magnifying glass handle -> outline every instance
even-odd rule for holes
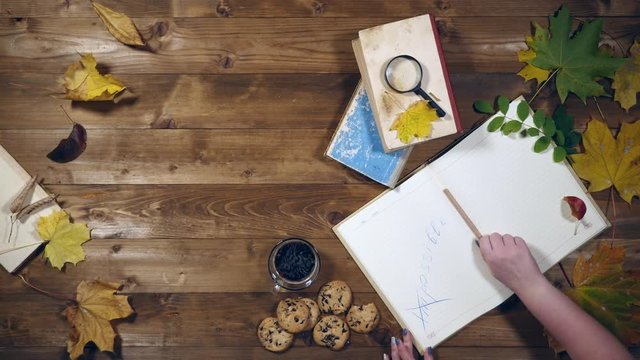
[[[429,105],[436,110],[436,114],[440,117],[443,117],[447,114],[422,88],[419,88],[415,90],[415,93],[420,96],[425,100],[426,100]]]

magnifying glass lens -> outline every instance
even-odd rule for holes
[[[392,60],[388,65],[386,71],[387,82],[395,91],[402,92],[414,91],[420,85],[422,74],[420,66],[418,62],[407,58],[399,57]]]

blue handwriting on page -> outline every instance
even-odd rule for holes
[[[434,250],[438,247],[442,234],[442,229],[447,225],[444,219],[430,220],[425,231],[426,239],[420,261],[418,283],[416,289],[416,306],[408,309],[411,313],[421,321],[424,331],[426,332],[431,307],[436,304],[447,301],[452,299],[437,297],[439,296],[433,294],[430,284],[430,268],[433,261],[433,256]],[[432,333],[426,336],[430,337],[436,336]]]

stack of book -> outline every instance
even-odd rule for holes
[[[386,186],[393,188],[398,181],[412,147],[417,144],[437,138],[460,132],[462,128],[450,83],[434,18],[427,14],[359,31],[358,39],[353,40],[352,44],[362,79],[356,88],[327,150],[326,155]],[[402,141],[393,126],[398,117],[419,101],[427,101],[429,108],[438,108],[438,118],[431,123],[431,130],[428,136],[413,138],[407,142]],[[393,59],[399,56],[409,60],[402,65],[416,64],[416,68],[422,71],[406,72],[402,76],[414,75],[413,79],[400,79],[408,83],[409,88],[403,88],[404,83],[399,86],[391,80]],[[425,91],[421,97],[419,88]]]

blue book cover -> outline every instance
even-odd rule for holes
[[[368,98],[363,85],[359,82],[327,150],[326,155],[376,181],[388,187],[394,187],[408,158],[411,149],[407,148],[385,154]]]

